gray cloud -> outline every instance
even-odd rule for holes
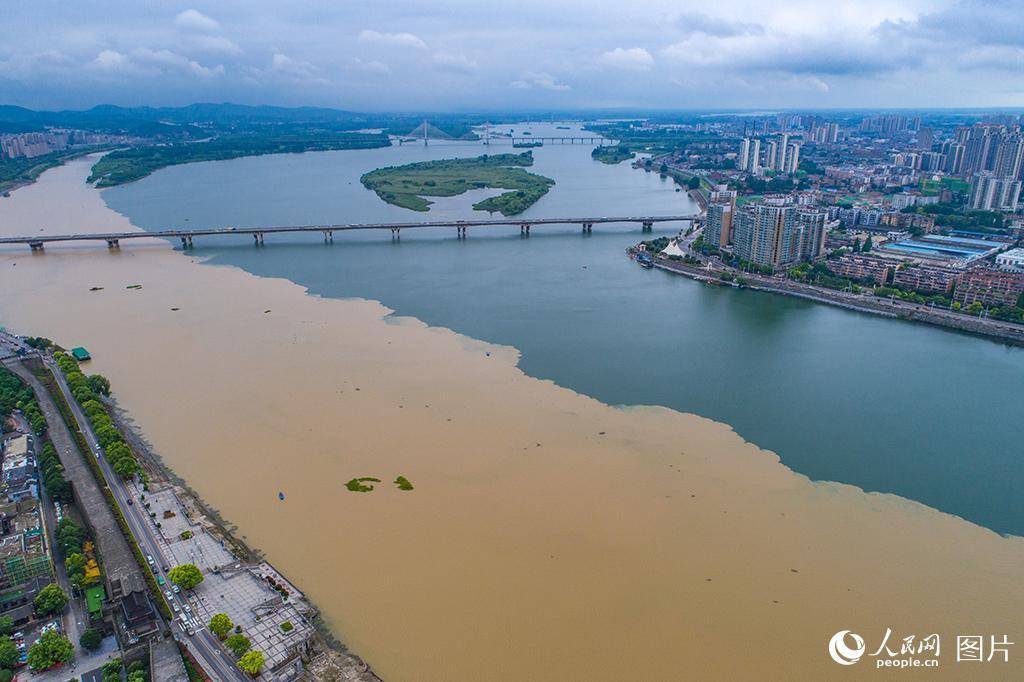
[[[690,35],[697,33],[720,37],[727,37],[745,35],[761,35],[765,32],[763,26],[756,23],[739,21],[711,16],[697,12],[684,12],[677,17],[675,24],[684,35]]]
[[[360,4],[294,0],[286,5],[268,0],[195,0],[174,7],[131,0],[96,0],[91,3],[38,0],[5,4],[5,39],[0,45],[0,101],[39,107],[80,107],[105,102],[125,104],[178,104],[204,100],[321,105],[355,109],[466,109],[613,106],[636,107],[971,106],[1018,104],[1024,88],[1022,0],[832,0],[791,0],[775,4],[752,0],[724,0],[680,13],[678,0],[591,0],[582,12],[576,3],[536,0],[481,6],[478,0],[447,0],[443,3],[402,0]]]

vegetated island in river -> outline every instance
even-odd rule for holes
[[[593,159],[607,164],[614,165],[633,158],[636,154],[630,150],[628,146],[620,144],[613,146],[599,146],[594,148],[591,154]]]
[[[525,171],[522,167],[534,164],[531,151],[518,154],[483,155],[475,158],[445,159],[377,169],[363,175],[360,180],[365,187],[374,191],[384,202],[417,211],[428,211],[432,202],[423,197],[446,197],[458,195],[473,189],[492,188],[511,190],[494,197],[488,198],[473,205],[473,209],[500,213],[505,216],[518,215],[538,200],[556,183],[552,179]]]
[[[204,141],[153,145],[115,151],[102,157],[94,166],[88,180],[99,188],[115,186],[138,180],[164,167],[202,161],[225,160],[248,156],[387,147],[391,143],[385,134],[371,134],[325,131],[314,135],[295,133],[270,135],[258,134],[231,135]]]

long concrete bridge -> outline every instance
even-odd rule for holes
[[[623,223],[639,224],[644,232],[652,231],[654,223],[693,221],[702,218],[701,214],[684,215],[603,217],[480,219],[473,220],[435,221],[400,223],[374,223],[296,226],[230,227],[184,230],[176,229],[154,231],[93,233],[4,237],[0,237],[0,244],[25,244],[35,251],[41,250],[49,243],[95,241],[106,242],[109,248],[119,248],[121,240],[149,238],[179,239],[183,248],[192,248],[196,236],[249,235],[258,247],[264,244],[265,235],[283,233],[322,233],[325,242],[332,242],[334,233],[361,230],[389,230],[393,239],[398,239],[402,230],[451,227],[456,228],[458,238],[466,238],[469,228],[480,228],[502,226],[519,226],[521,236],[529,236],[531,227],[549,225],[580,225],[583,233],[591,233],[594,225],[602,224]]]

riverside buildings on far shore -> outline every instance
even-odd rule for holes
[[[827,212],[819,208],[797,205],[791,196],[773,196],[737,207],[735,192],[712,192],[712,199],[708,206],[704,236],[705,243],[716,249],[728,249],[731,245],[733,254],[742,261],[773,269],[821,259],[825,254],[826,235],[829,225]]]
[[[847,115],[829,121],[818,115],[785,113],[757,116],[718,123],[721,136],[735,140],[734,153],[713,142],[701,141],[669,160],[668,167],[686,182],[698,177],[707,205],[704,228],[698,247],[719,257],[723,264],[781,274],[854,290],[863,285],[886,288],[882,295],[898,295],[980,314],[978,306],[1001,319],[1024,323],[1024,249],[1018,248],[1024,236],[1021,196],[1024,192],[1024,117],[1017,115],[984,115],[976,122],[934,116],[876,115],[857,120]],[[811,270],[792,267],[809,262],[817,264]]]

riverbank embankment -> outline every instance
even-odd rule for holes
[[[795,282],[780,278],[743,273],[744,283],[731,282],[721,279],[722,270],[709,270],[662,258],[656,258],[653,263],[656,268],[689,277],[699,281],[791,296],[861,312],[945,327],[972,334],[996,338],[1013,344],[1024,345],[1024,326],[986,318],[979,318],[923,305],[905,303],[877,297],[849,293]]]

